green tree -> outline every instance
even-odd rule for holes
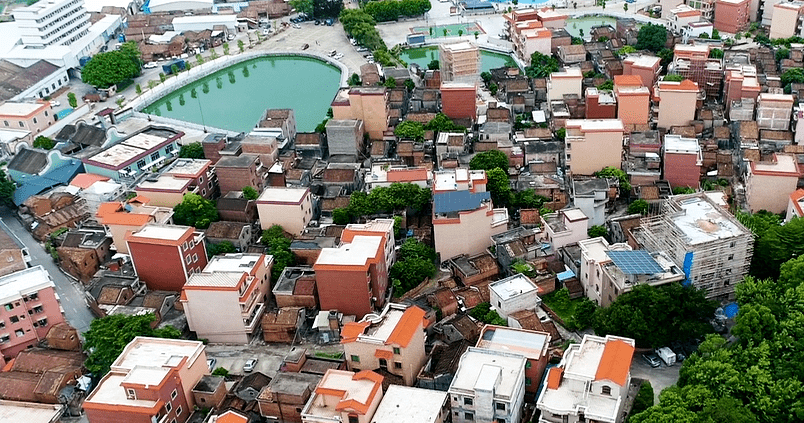
[[[606,81],[602,83],[597,86],[597,89],[601,91],[612,91],[614,82],[613,80],[606,80]]]
[[[721,39],[721,37],[718,30],[717,29],[713,29],[711,38],[717,40]]]
[[[215,203],[199,195],[192,193],[187,193],[183,198],[182,202],[173,207],[174,212],[173,219],[177,225],[186,225],[201,229],[207,228],[211,223],[219,220],[219,215]]]
[[[398,137],[402,139],[412,139],[418,141],[422,141],[424,134],[424,126],[419,122],[406,120],[397,125],[393,133]]]
[[[445,28],[443,28],[442,32],[444,37],[446,37],[448,33],[448,30]]]
[[[509,160],[504,152],[497,150],[490,150],[475,154],[470,161],[470,169],[475,170],[484,170],[488,171],[497,168],[507,171],[509,167]]]
[[[634,53],[637,51],[633,46],[627,45],[621,48],[617,51],[618,55],[623,56]]]
[[[195,59],[196,57],[196,63],[199,65],[203,64],[204,62],[203,56],[199,53],[200,54],[196,54]]]
[[[207,243],[207,252],[209,257],[237,252],[236,248],[230,241],[225,241],[215,244],[211,243]]]
[[[77,99],[75,94],[71,92],[70,91],[67,95],[68,99],[68,103],[72,108],[76,108],[78,103],[77,104]]]
[[[542,78],[546,77],[552,73],[558,71],[559,67],[558,61],[555,57],[543,54],[537,51],[531,55],[531,65],[526,67],[525,71],[528,77],[533,78]]]
[[[509,204],[511,197],[511,190],[510,181],[508,177],[507,171],[499,168],[493,168],[493,169],[486,171],[487,183],[487,188],[491,196],[492,201],[495,207],[505,207]]]
[[[357,73],[353,73],[349,78],[347,82],[351,86],[360,86],[362,82],[361,83],[360,77]]]
[[[459,29],[458,32],[459,37],[463,37],[462,36],[464,32],[463,29]]]
[[[524,190],[518,191],[511,197],[511,205],[516,208],[535,209],[542,208],[543,204],[549,201],[549,199],[543,196],[535,194],[534,190],[528,189]]]
[[[804,256],[804,218],[795,218],[782,226],[771,226],[755,241],[754,252],[750,274],[759,278],[775,278],[779,277],[782,264],[795,257]]]
[[[135,92],[138,94],[136,95],[141,95],[142,93],[142,89],[140,84],[138,82],[135,87]]]
[[[225,368],[223,367],[216,367],[212,373],[213,376],[222,376],[224,377],[229,375],[229,371]]]
[[[672,191],[674,195],[679,195],[690,194],[695,193],[695,189],[692,188],[687,186],[688,187],[682,187],[678,186],[680,187],[673,187]]]
[[[798,67],[794,67],[786,70],[781,74],[781,82],[783,86],[793,83],[804,83],[804,69]]]
[[[618,168],[610,167],[606,167],[600,171],[594,173],[594,176],[601,178],[614,178],[618,179],[621,193],[630,193],[631,187],[627,173]]]
[[[661,65],[666,67],[667,66],[673,61],[674,54],[674,50],[669,48],[664,48],[659,51],[657,55],[660,57],[661,61]]]
[[[598,225],[594,225],[588,229],[587,233],[590,238],[601,237],[606,237],[608,236],[608,232],[605,226]]]
[[[627,12],[628,10],[628,5],[629,4],[625,3],[624,2],[623,7],[624,12]]]
[[[397,290],[396,294],[399,295],[410,290],[419,284],[426,278],[434,276],[436,272],[436,268],[434,262],[436,258],[436,254],[433,248],[413,238],[408,238],[400,247],[396,262],[389,272],[389,276],[392,280]]]
[[[243,53],[245,48],[244,43],[242,40],[238,40],[237,43],[238,48],[241,54],[242,53]]]
[[[15,205],[13,201],[14,193],[16,189],[16,184],[9,178],[4,170],[0,168],[0,202],[8,207],[14,207]]]
[[[333,223],[337,225],[344,225],[350,223],[351,219],[348,208],[337,208],[332,211],[333,219]]]
[[[634,415],[646,410],[654,405],[654,391],[651,384],[649,380],[646,380],[641,383],[633,404],[631,415]]]
[[[469,313],[469,315],[478,320],[484,323],[489,324],[501,326],[507,326],[507,320],[502,318],[496,311],[491,309],[490,303],[486,302],[479,304],[472,309]]]
[[[93,320],[88,331],[84,334],[85,340],[82,348],[89,354],[84,365],[96,378],[100,378],[108,372],[111,365],[118,357],[128,343],[138,336],[142,336],[162,338],[176,338],[180,337],[180,332],[171,326],[157,329],[153,329],[151,325],[155,320],[155,314],[148,314],[131,316],[116,314]]]
[[[243,196],[245,199],[250,200],[255,200],[259,197],[259,193],[256,189],[251,186],[246,186],[242,188]]]
[[[82,69],[81,73],[82,81],[99,88],[107,88],[122,81],[139,76],[141,68],[141,63],[139,59],[139,51],[137,50],[136,43],[128,42],[133,44],[135,49],[133,53],[131,49],[123,49],[96,54]]]
[[[477,31],[476,31],[473,33],[475,40],[478,40],[479,36],[479,32]]]
[[[497,84],[493,82],[489,85],[489,89],[490,93],[492,96],[496,96],[496,92],[497,93],[499,88]]]
[[[429,62],[427,66],[429,70],[439,70],[440,68],[440,64],[439,60],[435,60],[435,59],[430,62]]]
[[[723,49],[714,48],[710,50],[709,57],[719,59],[723,58],[724,54]]]
[[[391,89],[396,88],[396,80],[392,77],[387,77],[383,85],[388,88]]]
[[[287,237],[282,227],[278,225],[274,225],[263,231],[261,238],[261,242],[268,247],[268,254],[272,255],[274,259],[274,263],[271,274],[271,279],[275,281],[278,280],[285,267],[295,265],[295,257],[290,249],[291,239]]]
[[[180,147],[179,154],[179,158],[205,159],[203,148],[201,142],[192,142],[194,143],[185,144]]]
[[[55,145],[55,141],[53,139],[40,135],[34,140],[33,147],[48,150],[52,149]]]
[[[484,83],[487,87],[488,86],[492,79],[492,76],[490,72],[486,71],[485,71],[480,74],[481,79]]]
[[[667,41],[667,31],[666,27],[662,25],[649,23],[641,27],[637,35],[637,41],[636,50],[649,50],[654,52],[658,52],[663,48],[664,48]]]
[[[638,199],[631,203],[628,207],[628,214],[637,214],[646,215],[649,210],[649,204],[646,200]]]
[[[407,79],[404,81],[404,85],[409,93],[411,93],[415,88],[415,84],[411,79]]]
[[[564,127],[557,129],[555,132],[556,138],[562,141],[564,141],[566,137],[566,128],[562,128]]]
[[[578,328],[583,329],[591,326],[593,323],[594,314],[597,308],[596,304],[587,298],[585,297],[576,305],[573,317],[574,322]]]
[[[466,128],[462,126],[454,124],[452,120],[443,113],[437,113],[436,116],[423,126],[425,130],[430,130],[438,132],[442,132],[446,131],[453,132],[465,132]]]
[[[164,73],[160,72],[159,74],[160,82],[163,83],[164,83],[166,79],[166,75]]]
[[[303,13],[309,16],[313,16],[313,0],[291,0],[287,3],[289,3],[290,7],[294,9],[299,13]]]

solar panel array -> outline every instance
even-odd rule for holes
[[[646,250],[637,250],[635,251],[608,251],[606,253],[614,263],[623,273],[633,275],[643,274],[648,275],[662,273],[663,269],[650,255]]]

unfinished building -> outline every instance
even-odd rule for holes
[[[735,285],[741,282],[749,269],[753,251],[753,234],[721,205],[712,200],[707,193],[695,193],[695,194],[672,196],[665,203],[661,215],[646,217],[639,228],[634,230],[634,236],[641,245],[650,251],[663,251],[683,270],[685,277],[683,283],[704,290],[707,298],[721,300],[730,300],[734,298]]]

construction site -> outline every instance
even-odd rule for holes
[[[649,251],[663,251],[682,269],[686,276],[684,283],[705,291],[707,298],[722,301],[733,300],[735,287],[748,272],[753,252],[753,236],[750,230],[745,227],[727,210],[727,206],[715,200],[706,193],[673,196],[665,202],[663,213],[658,215],[645,217],[640,227],[634,230],[633,234],[637,241]]]

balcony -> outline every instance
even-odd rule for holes
[[[253,332],[260,321],[260,319],[264,311],[265,307],[264,303],[259,303],[254,309],[248,316],[243,319],[244,325],[244,329],[249,333]]]

